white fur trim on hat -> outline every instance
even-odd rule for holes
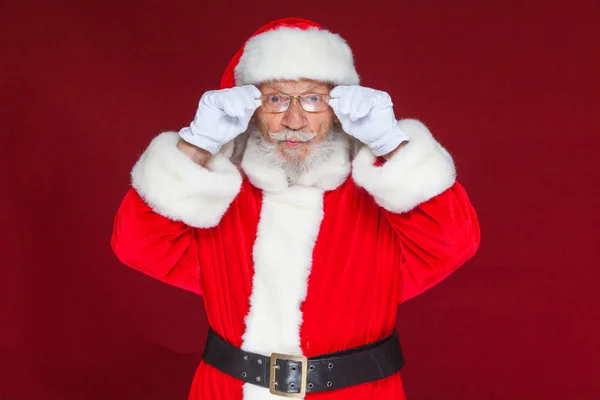
[[[195,163],[176,147],[180,136],[175,132],[166,132],[155,137],[133,168],[131,174],[132,186],[155,212],[173,220],[181,221],[193,227],[206,228],[216,226],[239,192],[242,184],[241,174],[226,156],[226,146],[209,160],[205,168]]]
[[[297,28],[282,27],[275,30],[268,31],[251,38],[246,44],[239,62],[235,69],[235,79],[236,85],[256,84],[272,80],[298,80],[303,78],[332,83],[336,85],[350,85],[359,83],[359,77],[355,69],[352,51],[344,39],[340,36],[329,31],[312,28],[305,30]]]
[[[399,121],[399,126],[409,137],[409,142],[380,167],[374,165],[375,157],[366,145],[354,158],[352,175],[355,182],[369,192],[380,206],[392,212],[399,213],[410,211],[418,205],[440,194],[451,187],[456,179],[456,172],[452,157],[433,137],[427,128],[419,121],[412,119],[407,119]]]

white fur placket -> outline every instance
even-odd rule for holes
[[[323,197],[326,190],[333,190],[342,184],[349,175],[350,165],[347,146],[343,146],[331,159],[319,166],[318,171],[309,171],[301,179],[302,185],[290,187],[282,171],[265,167],[260,161],[260,154],[255,154],[251,148],[247,149],[242,162],[242,168],[252,183],[263,190],[262,208],[253,250],[254,270],[249,312],[245,319],[246,329],[242,337],[242,349],[265,355],[275,352],[294,355],[302,355],[300,332],[303,316],[300,308],[307,295],[307,282],[311,271],[313,251],[323,217]],[[246,382],[243,387],[244,400],[277,400],[281,398],[270,393],[267,389]]]
[[[313,250],[323,216],[323,190],[312,187],[292,187],[279,192],[264,192],[261,216],[253,250],[254,272],[250,302],[250,310],[246,318],[246,330],[243,336],[242,349],[266,355],[276,352],[295,355],[302,355],[299,332],[302,321],[300,307],[306,296],[307,290],[307,280],[311,270]],[[280,398],[269,393],[268,389],[249,384],[244,384],[244,400],[263,400]]]

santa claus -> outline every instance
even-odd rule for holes
[[[284,19],[265,25],[246,42],[227,68],[219,90],[203,93],[193,123],[177,132],[165,132],[155,137],[131,171],[132,185],[117,213],[112,240],[113,250],[123,263],[155,278],[203,296],[210,328],[204,354],[194,379],[189,399],[262,400],[289,397],[332,399],[405,399],[399,370],[404,362],[395,329],[397,305],[432,287],[473,256],[479,244],[479,225],[464,188],[458,183],[452,158],[420,121],[396,118],[388,93],[360,86],[351,50],[343,38],[306,19]]]

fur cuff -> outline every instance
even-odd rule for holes
[[[240,191],[242,179],[238,170],[223,153],[219,153],[212,157],[205,168],[196,164],[178,149],[176,145],[180,137],[176,132],[166,132],[153,139],[131,171],[132,185],[148,205],[152,207],[155,212],[173,220],[182,221],[191,226],[201,228],[209,228],[217,225],[231,203]]]
[[[380,206],[391,212],[400,213],[409,211],[418,205],[442,193],[454,184],[456,177],[456,170],[451,156],[432,136],[428,129],[419,121],[411,119],[400,120],[399,126],[409,136],[409,142],[383,165],[379,167],[374,165],[376,158],[366,146],[360,150],[354,160],[352,176],[357,185],[366,189],[375,199]]]

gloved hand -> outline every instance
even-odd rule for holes
[[[218,152],[221,147],[245,131],[254,112],[261,105],[260,96],[262,95],[258,88],[252,85],[246,85],[229,89],[218,90],[205,92],[201,98],[195,117],[190,126],[180,130],[179,134],[182,139],[189,143],[208,151],[214,155]]]
[[[381,156],[389,153],[396,149],[399,144],[409,139],[406,133],[400,129],[394,114],[392,101],[388,93],[356,85],[350,86],[337,86],[331,91],[329,104],[342,125],[344,131],[367,145],[376,156]]]

